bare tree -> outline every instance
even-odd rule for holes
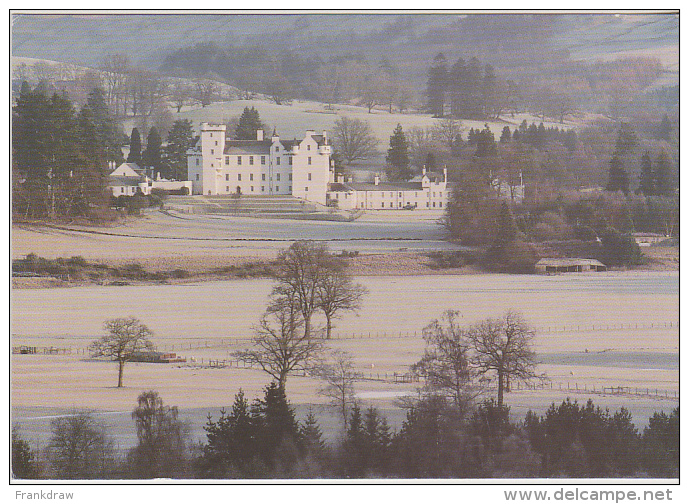
[[[456,311],[448,310],[442,316],[440,320],[434,320],[423,329],[423,337],[426,343],[426,348],[422,359],[411,367],[413,371],[425,377],[425,387],[427,392],[436,395],[441,395],[452,400],[456,406],[462,409],[466,409],[480,392],[474,384],[474,373],[471,366],[470,343],[467,330],[459,326],[457,322],[461,315]]]
[[[176,109],[177,113],[180,113],[182,107],[189,104],[192,100],[192,96],[193,92],[182,80],[178,80],[170,87],[171,91],[171,95],[170,97]]]
[[[488,319],[471,327],[467,333],[473,352],[472,365],[478,374],[484,375],[494,373],[498,376],[498,393],[497,397],[498,407],[502,407],[504,391],[509,389],[509,380],[514,379],[527,381],[537,377],[535,370],[536,363],[535,354],[531,348],[532,341],[535,335],[534,331],[528,326],[521,315],[510,311],[498,319]]]
[[[317,302],[317,307],[322,311],[326,318],[326,339],[330,339],[333,325],[333,319],[340,317],[342,312],[347,311],[355,311],[360,308],[362,299],[368,291],[362,284],[354,284],[351,276],[343,267],[332,271],[323,277],[322,281],[316,286]]]
[[[316,364],[322,352],[322,339],[320,335],[313,335],[310,330],[305,333],[302,329],[304,324],[297,298],[283,297],[274,302],[261,320],[258,326],[254,328],[253,348],[233,353],[234,357],[242,360],[251,365],[257,365],[277,381],[279,387],[284,390],[288,375],[295,371],[306,371]]]
[[[457,137],[461,132],[462,128],[462,124],[461,122],[451,118],[450,118],[436,120],[431,133],[433,140],[450,151]]]
[[[125,363],[131,360],[137,352],[153,349],[153,345],[148,339],[152,334],[149,328],[134,317],[112,319],[104,321],[104,329],[109,333],[89,346],[90,353],[94,357],[110,357],[118,363],[118,388],[123,386],[123,372]]]
[[[369,123],[358,119],[352,119],[347,117],[343,117],[335,121],[333,132],[333,142],[336,149],[348,163],[358,160],[368,159],[376,154],[376,149],[379,143],[378,139],[374,135]]]
[[[139,443],[131,452],[135,477],[151,478],[160,477],[182,477],[184,473],[189,426],[178,419],[178,410],[176,406],[171,407],[164,405],[163,401],[155,391],[145,391],[137,399],[138,405],[132,413],[132,418],[135,422]]]
[[[332,360],[320,368],[318,373],[321,380],[325,381],[325,386],[320,389],[318,393],[330,399],[332,405],[341,414],[343,419],[344,431],[346,432],[350,407],[356,404],[357,402],[354,390],[354,383],[364,375],[354,370],[353,360],[351,354],[338,350],[332,352]]]
[[[280,252],[276,261],[278,265],[274,278],[277,282],[271,295],[277,306],[288,304],[300,312],[302,319],[304,336],[310,337],[312,316],[319,308],[319,300],[318,293],[319,287],[325,278],[341,267],[329,252],[325,244],[301,240],[294,243],[287,249]]]
[[[122,101],[126,89],[125,85],[128,79],[128,75],[131,70],[130,62],[127,56],[119,54],[106,56],[100,66],[101,74],[105,83],[105,88],[108,104],[113,108],[116,115],[118,115],[120,110],[119,106]]]
[[[201,104],[204,108],[212,103],[216,98],[218,94],[219,90],[217,83],[214,80],[204,79],[196,82],[196,93],[195,98],[197,102]]]
[[[102,478],[106,471],[110,469],[113,457],[112,442],[106,438],[104,426],[98,423],[90,413],[76,411],[71,414],[51,420],[51,436],[47,451],[51,466],[57,479],[85,479]]]

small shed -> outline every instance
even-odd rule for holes
[[[570,273],[597,272],[606,271],[607,267],[602,263],[596,259],[576,258],[543,258],[536,263],[535,268],[537,273],[545,274],[564,273]]]

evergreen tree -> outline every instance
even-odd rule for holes
[[[258,111],[252,106],[251,109],[245,107],[243,112],[240,117],[235,132],[235,140],[256,140],[256,131],[260,129],[266,130],[265,126],[261,121]]]
[[[510,126],[505,126],[502,131],[501,136],[499,142],[502,144],[509,142],[511,139],[511,131],[509,127]]]
[[[207,444],[203,446],[203,454],[198,463],[201,477],[221,478],[235,472],[245,476],[251,476],[251,462],[256,453],[256,426],[251,416],[248,402],[241,388],[236,396],[229,416],[223,409],[217,422],[213,422],[209,414],[207,424],[204,428],[207,434]]]
[[[487,124],[486,124],[483,130],[482,130],[475,135],[477,148],[475,154],[478,157],[485,157],[497,154],[497,146],[494,135]]]
[[[138,128],[134,127],[131,134],[130,145],[130,151],[127,158],[127,163],[135,163],[138,165],[140,165],[142,161],[142,150],[141,137]]]
[[[366,472],[366,461],[367,457],[366,448],[366,436],[361,411],[359,405],[354,405],[350,417],[343,446],[343,454],[344,458],[343,463],[344,469],[346,476],[356,478],[362,478]]]
[[[658,129],[658,137],[663,140],[670,141],[671,139],[671,134],[673,130],[672,123],[666,113],[663,117]]]
[[[629,177],[623,165],[622,161],[618,155],[614,154],[610,162],[609,179],[605,190],[612,192],[621,191],[626,195],[629,191]]]
[[[498,245],[503,245],[515,240],[517,235],[517,227],[512,213],[507,203],[503,201],[500,208],[497,225],[496,241]]]
[[[412,178],[413,174],[410,168],[410,161],[408,151],[408,142],[400,124],[399,123],[390,138],[390,146],[386,158],[387,165],[386,172],[389,180],[394,181],[406,181]]]
[[[177,180],[187,180],[187,150],[191,147],[193,140],[192,122],[189,120],[176,120],[168,135],[167,142],[164,152],[164,163],[168,171],[168,176]]]
[[[448,79],[447,61],[445,57],[442,53],[438,53],[435,57],[428,73],[427,87],[426,91],[428,111],[435,117],[443,117],[446,98]]]
[[[145,166],[154,168],[158,170],[162,167],[162,140],[155,126],[153,126],[149,131],[147,138],[146,148],[143,154],[142,159]]]
[[[11,468],[13,478],[22,479],[38,479],[38,468],[35,453],[31,449],[28,442],[21,438],[18,427],[13,425],[12,433],[12,464]]]
[[[306,418],[300,430],[300,434],[303,441],[304,447],[307,453],[319,458],[324,454],[325,448],[325,443],[322,438],[322,432],[315,416],[310,408]]]
[[[264,400],[258,400],[252,405],[251,412],[253,423],[256,430],[256,452],[267,467],[273,467],[280,455],[286,454],[291,455],[290,448],[297,448],[302,445],[301,438],[301,433],[293,411],[286,399],[285,391],[276,382],[272,382],[265,390]],[[280,457],[282,463],[295,462]]]
[[[121,149],[122,141],[124,136],[119,127],[107,104],[104,91],[99,88],[94,88],[89,94],[84,108],[90,112],[98,141],[103,147],[106,162],[114,162],[118,164],[124,161]]]
[[[448,92],[450,101],[451,113],[452,117],[460,118],[465,117],[466,99],[466,62],[460,57],[454,65],[450,68],[448,83]]]
[[[640,183],[637,193],[643,194],[646,196],[654,195],[656,191],[655,184],[653,166],[650,154],[650,152],[646,151],[641,158],[641,172],[639,177]]]
[[[675,191],[675,186],[672,167],[672,161],[666,152],[662,152],[657,156],[654,171],[654,182],[656,194],[660,196],[672,196]]]

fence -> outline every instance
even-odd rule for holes
[[[561,326],[541,326],[533,328],[537,334],[551,333],[596,332],[627,330],[638,330],[668,328],[675,328],[679,330],[679,322],[663,322],[619,324],[601,324]],[[371,332],[347,333],[338,333],[332,334],[331,338],[337,340],[368,339],[387,339],[418,338],[422,336],[422,331],[369,331]]]

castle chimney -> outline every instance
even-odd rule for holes
[[[377,186],[378,186],[380,182],[380,178],[379,174],[375,174],[374,179],[374,185]]]
[[[444,181],[447,182],[447,169],[446,164],[443,170],[444,177]]]
[[[256,140],[259,141],[263,141],[264,137],[264,133],[263,129],[258,129],[256,132]]]
[[[422,170],[422,175],[425,176],[426,174],[426,167],[427,166],[423,165]]]

